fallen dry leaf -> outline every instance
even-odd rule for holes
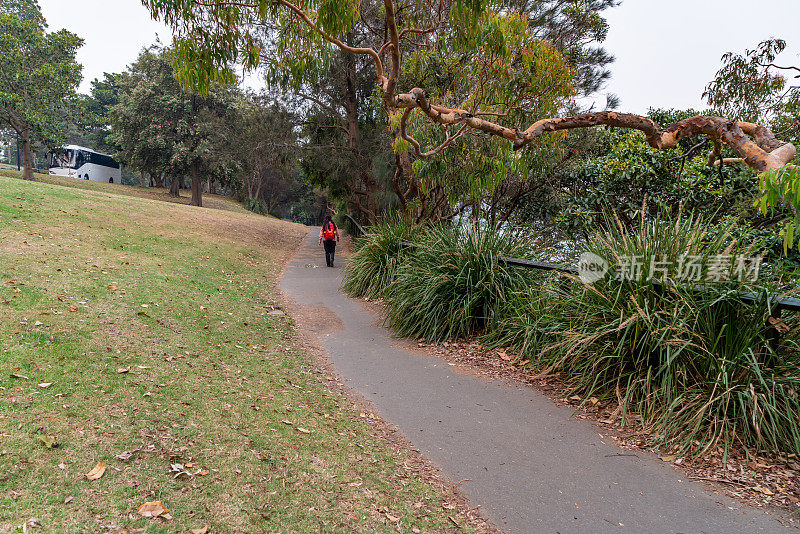
[[[48,383],[50,382],[46,383],[40,383],[37,385],[41,388],[46,388],[52,385],[52,383]]]
[[[311,432],[311,431],[301,427],[296,427],[296,431],[297,430],[302,433],[306,434],[310,434]]]
[[[791,331],[791,329],[782,319],[773,317],[769,317],[768,322],[781,334],[785,334]]]
[[[659,459],[665,462],[673,462],[676,460],[677,456],[675,455],[666,455],[668,456],[663,456],[659,457]]]
[[[138,513],[144,517],[151,518],[155,518],[170,511],[162,505],[162,501],[150,501],[144,503],[138,507]]]
[[[192,529],[190,530],[190,534],[206,534],[210,531],[207,525],[197,529]]]
[[[78,307],[74,306],[75,305],[71,305],[70,304],[69,309],[71,312],[76,312],[78,311]]]
[[[70,496],[66,497],[63,503],[63,504],[67,504],[73,500],[74,498],[74,496]]]
[[[10,378],[21,379],[29,380],[30,378],[24,375],[18,374],[10,374]]]
[[[95,467],[91,471],[85,475],[88,480],[96,480],[102,477],[106,470],[106,466],[104,462],[99,461]]]
[[[51,449],[58,447],[59,445],[58,441],[52,436],[46,435],[38,435],[38,439],[46,448]]]
[[[110,291],[115,291],[119,288],[115,285],[111,284],[112,285],[108,285],[107,288]]]
[[[135,449],[135,450],[128,451],[124,451],[118,455],[114,457],[124,462],[130,461],[139,449]]]
[[[129,372],[130,370],[130,368],[118,368],[117,371],[118,374],[124,374]]]

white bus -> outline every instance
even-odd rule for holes
[[[53,175],[64,176],[93,181],[122,184],[122,172],[121,165],[111,156],[99,153],[87,148],[73,145],[69,145],[50,154],[49,174]]]

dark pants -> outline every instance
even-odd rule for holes
[[[326,259],[326,263],[328,267],[333,267],[336,245],[336,240],[324,240],[323,243]]]

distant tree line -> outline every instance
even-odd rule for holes
[[[30,146],[55,147],[67,140],[113,154],[147,186],[166,187],[173,195],[190,186],[193,205],[202,205],[203,192],[235,194],[253,211],[314,222],[326,211],[348,214],[367,225],[397,214],[418,225],[471,217],[498,228],[510,224],[543,228],[577,239],[606,220],[604,212],[613,207],[622,223],[636,220],[644,205],[651,212],[680,205],[740,221],[747,233],[791,236],[800,221],[798,174],[758,181],[753,167],[788,153],[787,147],[799,145],[800,91],[790,82],[800,69],[777,61],[786,43],[774,38],[743,54],[729,53],[706,90],[709,110],[651,110],[644,118],[612,113],[619,99],[602,93],[614,59],[602,46],[609,29],[603,13],[618,3],[613,0],[560,1],[534,0],[503,2],[499,11],[463,2],[434,2],[392,14],[390,0],[362,0],[352,12],[351,2],[265,13],[234,9],[225,24],[213,17],[234,8],[213,1],[188,10],[175,1],[147,2],[154,13],[196,29],[196,35],[179,34],[174,48],[153,46],[143,51],[127,70],[93,81],[90,96],[75,93],[81,73],[73,58],[81,39],[65,32],[49,34],[35,0],[0,0],[3,43],[32,55],[30,60],[16,52],[0,58],[0,120]],[[262,66],[265,92],[255,95],[237,87],[229,52],[240,45],[255,55],[233,54],[246,67]],[[750,159],[718,133],[718,124],[704,116],[729,115],[735,128],[748,130]],[[533,123],[556,131],[532,142],[513,125]],[[605,96],[606,111],[582,108],[580,102]],[[198,64],[188,61],[204,49],[208,57]],[[47,91],[39,89],[45,70],[51,83]],[[657,150],[670,134],[675,148]],[[507,141],[517,133],[524,150]],[[385,70],[376,87],[376,65]],[[663,131],[669,124],[678,124],[674,133]],[[582,129],[605,123],[609,129]],[[214,42],[196,36],[217,35]],[[778,148],[766,154],[760,145]]]

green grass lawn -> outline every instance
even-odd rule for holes
[[[83,180],[67,177],[44,174],[38,172],[34,175],[37,182],[91,191],[108,193],[118,195],[134,197],[188,205],[191,203],[191,191],[187,190],[180,191],[180,198],[170,197],[168,190],[164,188],[147,188],[136,186],[128,186]],[[217,195],[203,194],[203,201],[204,207],[246,213],[248,212],[241,203],[230,197]],[[0,176],[19,178],[23,175],[21,171],[0,168]]]
[[[346,398],[328,390],[326,377],[315,370],[312,357],[299,350],[291,319],[268,313],[279,306],[274,285],[285,260],[307,228],[245,213],[205,209],[112,194],[115,189],[82,190],[0,176],[0,532],[19,532],[22,524],[36,517],[41,531],[64,532],[104,531],[183,532],[208,527],[209,532],[441,532],[455,529],[449,515],[466,524],[450,505],[454,497],[406,468],[407,457],[382,441]],[[146,501],[161,501],[169,511],[166,517],[143,518],[136,509]],[[85,476],[101,460],[107,467],[101,479],[89,480]]]

